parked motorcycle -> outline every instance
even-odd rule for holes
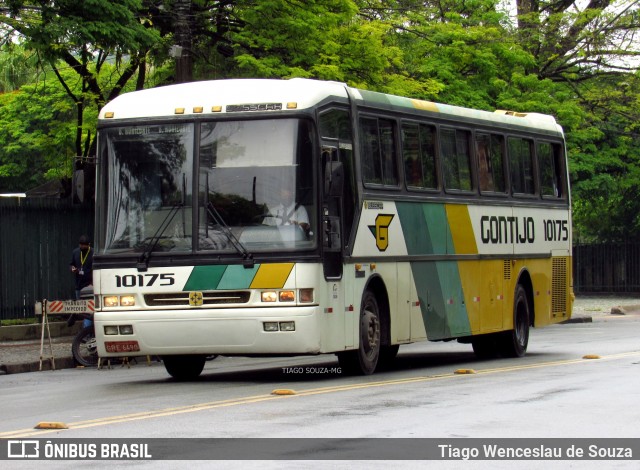
[[[83,327],[75,336],[72,343],[72,353],[75,360],[79,365],[88,367],[97,365],[99,360],[96,341],[92,311],[79,314],[72,314],[66,323],[71,327],[79,317],[83,320]],[[89,286],[82,289],[81,294],[81,300],[88,300],[93,298],[93,287]]]

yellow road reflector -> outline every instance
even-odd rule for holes
[[[594,354],[588,354],[583,356],[583,359],[600,359],[601,357],[601,356]]]
[[[476,371],[473,369],[458,369],[454,371],[454,374],[462,375],[467,374],[476,374]]]
[[[39,422],[35,427],[35,429],[68,429],[68,427],[65,423],[59,422]]]
[[[272,395],[294,395],[297,393],[293,390],[287,389],[276,389],[271,392]]]

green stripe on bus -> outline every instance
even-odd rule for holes
[[[407,251],[409,255],[427,254],[443,254],[447,253],[447,245],[453,246],[450,234],[445,208],[443,204],[419,203],[395,203],[400,220],[405,240]]]
[[[424,324],[427,334],[429,340],[436,340],[446,337],[445,333],[446,319],[442,288],[440,282],[437,267],[435,262],[412,262],[411,266],[419,301]]]
[[[214,265],[210,266],[195,266],[192,271],[190,276],[185,285],[182,291],[190,291],[213,290],[217,289],[219,283],[227,268],[227,265]]]
[[[247,289],[251,284],[260,266],[261,265],[257,264],[251,268],[246,268],[241,265],[230,265],[225,272],[217,288],[223,290]]]
[[[461,283],[457,261],[425,262],[412,262],[411,266],[420,304],[423,319],[429,340],[435,340],[454,337],[464,336],[472,334]]]
[[[420,303],[424,323],[429,340],[434,340],[471,334],[470,324],[464,298],[459,269],[457,261],[441,261],[433,262],[411,262],[412,270]],[[404,236],[408,255],[455,254],[455,249],[446,210],[444,204],[403,202],[396,205]]]

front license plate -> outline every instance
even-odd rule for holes
[[[105,342],[105,348],[107,352],[112,353],[118,353],[139,352],[140,348],[137,341],[111,341],[109,342]]]

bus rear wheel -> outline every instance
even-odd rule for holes
[[[526,292],[522,285],[518,285],[516,291],[514,299],[514,329],[501,334],[497,341],[500,354],[504,357],[523,357],[527,349],[529,336],[530,314],[529,304]]]
[[[338,354],[339,363],[344,372],[365,375],[370,375],[375,371],[380,356],[381,346],[380,312],[377,300],[374,294],[370,291],[366,291],[363,297],[359,325],[359,346],[357,350],[343,352]]]
[[[171,356],[163,356],[162,359],[167,372],[175,379],[181,381],[192,380],[198,377],[201,373],[204,367],[207,357],[200,355],[175,355]]]

